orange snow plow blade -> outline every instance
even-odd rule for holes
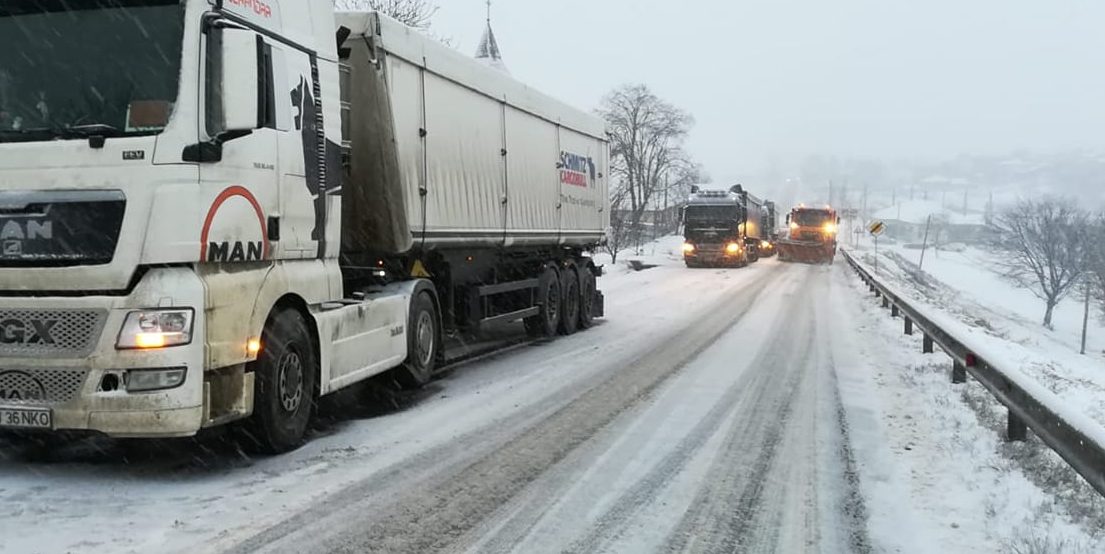
[[[813,241],[802,241],[780,240],[777,245],[780,261],[813,264],[823,264],[832,263],[835,257],[835,249],[832,244]]]

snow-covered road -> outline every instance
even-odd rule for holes
[[[375,396],[320,427],[306,447],[285,456],[251,460],[216,438],[153,444],[92,441],[67,448],[44,462],[4,449],[0,459],[0,501],[6,506],[0,550],[7,552],[308,552],[312,551],[379,552],[652,552],[839,552],[939,550],[943,541],[923,548],[933,513],[911,507],[933,483],[916,483],[919,462],[890,449],[905,430],[885,424],[883,412],[894,413],[902,389],[880,386],[873,375],[898,366],[894,344],[862,349],[878,317],[863,311],[844,267],[788,265],[768,260],[741,270],[689,270],[673,262],[637,274],[617,269],[600,283],[606,293],[608,318],[592,330],[559,340],[520,347],[458,368],[417,396]]]

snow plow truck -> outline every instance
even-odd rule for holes
[[[838,230],[840,219],[836,211],[830,207],[818,208],[800,206],[793,209],[787,217],[788,233],[787,238],[778,242],[779,260],[786,262],[794,262],[816,264],[831,264],[836,256]]]

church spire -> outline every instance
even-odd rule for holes
[[[486,26],[484,34],[480,42],[475,55],[476,59],[480,60],[494,68],[504,72],[509,73],[504,62],[491,25],[491,0],[487,0]]]

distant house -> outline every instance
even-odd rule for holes
[[[990,240],[993,234],[993,228],[985,224],[985,214],[972,212],[964,213],[947,209],[938,202],[923,200],[911,200],[880,210],[874,214],[874,218],[883,221],[887,228],[884,236],[903,243],[921,243],[925,238],[926,226],[929,226],[929,242],[940,244],[956,243],[975,244],[982,244]]]

